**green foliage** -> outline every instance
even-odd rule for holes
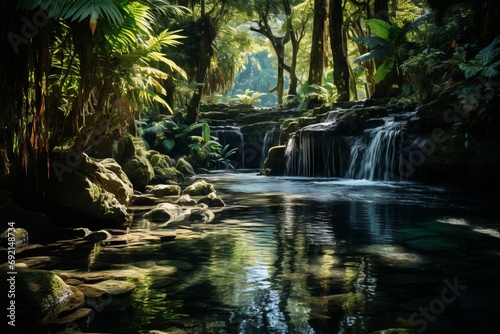
[[[365,21],[375,36],[351,38],[357,42],[365,45],[372,50],[353,60],[355,64],[372,60],[383,60],[377,69],[374,77],[377,84],[385,79],[389,73],[393,71],[401,61],[401,54],[408,46],[407,34],[416,29],[430,18],[430,14],[426,14],[412,22],[407,22],[401,27],[396,23],[390,24],[382,20],[376,18]]]
[[[309,90],[306,94],[307,97],[316,97],[325,104],[330,105],[336,101],[338,96],[336,88],[332,82],[327,82],[321,85],[312,84],[308,86]]]
[[[500,35],[489,44],[485,47],[471,60],[463,62],[458,65],[461,70],[463,71],[465,78],[470,78],[479,75],[488,78],[495,77],[498,73],[498,68],[500,65],[500,60],[495,61],[500,53]]]
[[[251,91],[251,90],[247,88],[244,93],[245,94],[236,94],[236,98],[232,100],[245,105],[252,105],[255,103],[261,101],[258,99],[262,96],[266,95],[266,93],[258,92]]]

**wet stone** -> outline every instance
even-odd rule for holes
[[[88,297],[100,297],[106,294],[112,296],[118,296],[127,295],[131,293],[136,287],[135,283],[125,281],[113,280],[112,279],[92,284],[82,284],[77,287]]]
[[[68,315],[61,317],[59,317],[49,323],[50,324],[61,324],[59,325],[73,323],[86,322],[88,318],[89,316],[90,318],[92,311],[93,313],[92,309],[88,308],[79,308],[74,312]]]
[[[61,314],[66,314],[75,310],[76,309],[80,308],[85,302],[85,296],[79,289],[74,286],[69,286],[73,294],[71,296],[68,302],[65,306],[61,312]]]

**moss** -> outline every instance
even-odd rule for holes
[[[194,169],[190,163],[185,159],[183,158],[179,158],[176,165],[176,169],[178,170],[186,176],[191,176],[195,175],[195,173]]]

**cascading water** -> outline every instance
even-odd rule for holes
[[[356,179],[379,180],[392,180],[392,175],[394,175],[397,167],[397,161],[403,142],[403,135],[402,130],[395,126],[393,122],[387,122],[384,126],[373,129],[365,130],[366,135],[369,139],[368,144],[364,146],[358,144],[351,147],[351,164],[345,177]]]
[[[232,156],[230,158],[234,167],[237,168],[244,168],[245,164],[244,147],[244,137],[242,133],[240,128],[235,126],[210,126],[211,135],[217,138],[219,143],[224,147],[224,146],[228,145],[230,149],[234,148],[238,148],[237,152]]]
[[[263,166],[265,160],[268,152],[271,147],[276,146],[279,144],[279,137],[280,131],[279,127],[274,127],[266,132],[264,136],[262,148],[261,164],[259,165]]]
[[[289,140],[286,152],[287,162],[285,174],[291,176],[322,177],[341,177],[357,179],[378,180],[393,180],[392,176],[396,174],[398,158],[400,156],[403,145],[403,132],[404,122],[395,122],[392,116],[376,120],[384,125],[364,130],[363,136],[341,136],[337,123],[330,121],[305,127],[293,135]]]

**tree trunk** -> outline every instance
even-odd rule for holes
[[[188,124],[192,124],[197,121],[199,112],[199,106],[203,93],[203,88],[213,53],[212,44],[216,36],[215,29],[213,25],[212,19],[209,15],[202,13],[200,20],[201,37],[199,42],[200,44],[198,59],[197,73],[195,78],[197,85],[189,104],[187,108],[185,123]]]
[[[322,85],[323,71],[324,47],[323,42],[324,24],[327,16],[326,9],[326,0],[314,0],[314,16],[312,36],[311,47],[310,65],[309,69],[308,82],[309,85]]]
[[[287,17],[287,28],[291,43],[292,47],[292,51],[291,66],[287,69],[290,75],[290,82],[289,87],[288,94],[295,96],[297,93],[298,79],[296,73],[297,60],[299,49],[299,42],[296,35],[292,22],[292,8],[290,0],[284,0],[283,2],[285,10]]]
[[[387,22],[390,23],[389,9],[388,0],[374,0],[374,17],[376,18]]]
[[[329,27],[330,33],[330,42],[333,55],[334,79],[334,83],[337,89],[338,95],[338,101],[349,101],[349,70],[346,55],[348,51],[344,49],[343,32],[343,15],[342,0],[330,0],[330,14],[329,12],[330,23]]]

